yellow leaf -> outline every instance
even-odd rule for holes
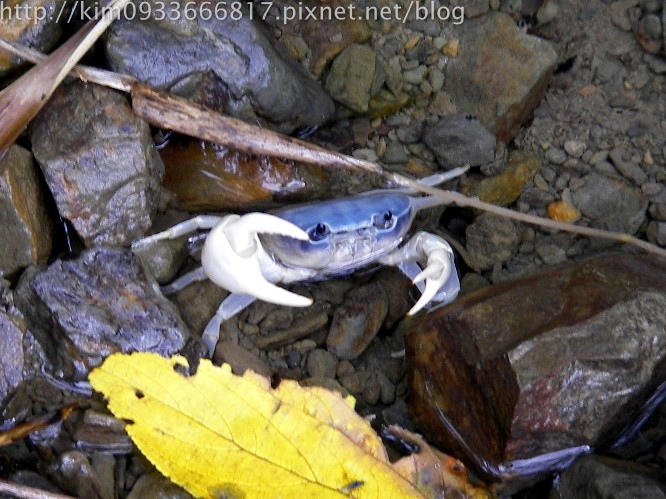
[[[233,375],[229,366],[216,367],[206,360],[201,361],[196,375],[187,377],[177,372],[174,367],[188,365],[182,357],[167,359],[148,353],[135,353],[130,355],[114,354],[88,376],[92,386],[107,397],[110,409],[116,417],[128,420],[127,430],[136,445],[162,473],[197,497],[213,498],[228,497],[398,498],[423,497],[411,484],[392,469],[380,439],[365,420],[355,413],[353,398],[343,399],[336,393],[317,387],[302,388],[294,381],[285,380],[275,389],[271,389],[269,380],[248,370],[242,377]]]

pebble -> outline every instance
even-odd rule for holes
[[[605,161],[608,157],[608,151],[604,150],[600,150],[595,152],[590,156],[590,157],[588,161],[589,164],[594,165],[602,161]]]
[[[564,262],[567,258],[565,249],[557,245],[553,244],[545,244],[539,245],[537,244],[535,248],[537,255],[542,259],[545,264],[550,265],[555,265]]]
[[[377,154],[374,149],[366,148],[361,148],[359,149],[355,149],[352,154],[353,157],[367,161],[372,162],[376,162],[378,158]]]
[[[379,331],[388,312],[388,299],[382,287],[374,281],[365,285],[353,289],[348,293],[344,303],[335,310],[331,323],[328,336],[326,341],[327,349],[341,359],[352,360],[361,355]]]
[[[581,157],[587,148],[586,144],[584,142],[572,140],[567,140],[564,144],[564,149],[569,156],[577,158]]]
[[[545,153],[545,159],[551,163],[556,165],[560,165],[564,163],[567,159],[567,155],[565,151],[556,147],[550,147]]]
[[[443,86],[445,78],[444,73],[438,69],[435,68],[430,70],[428,77],[431,86],[432,92],[438,92]]]
[[[427,127],[423,138],[425,143],[437,158],[439,164],[446,170],[464,165],[477,166],[489,163],[495,158],[496,137],[474,116],[458,114],[453,116],[445,116],[434,124]]]
[[[306,365],[308,373],[311,377],[328,378],[335,378],[337,369],[338,359],[331,353],[322,349],[313,349],[308,355]]]
[[[643,183],[647,182],[648,178],[644,171],[640,167],[639,165],[632,160],[631,153],[626,149],[618,147],[613,149],[609,152],[609,158],[612,163],[622,175],[638,185],[642,185]]]
[[[516,252],[520,242],[520,234],[514,222],[503,217],[487,213],[480,216],[473,223],[467,227],[465,232],[466,240],[466,248],[479,269],[487,270],[497,263],[501,263],[507,260]]]

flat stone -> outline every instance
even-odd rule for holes
[[[527,459],[540,454],[581,445],[595,446],[614,431],[619,431],[636,416],[636,411],[663,380],[663,367],[666,357],[666,265],[655,256],[619,255],[601,256],[513,281],[507,281],[475,291],[409,325],[411,330],[405,335],[412,410],[420,429],[439,447],[460,450],[456,455],[483,476],[492,477],[496,472],[495,465],[513,459]],[[446,417],[448,425],[441,424],[442,417]]]
[[[572,193],[573,204],[585,216],[591,219],[595,226],[610,230],[622,232],[629,234],[634,234],[643,222],[648,204],[648,201],[639,189],[634,188],[622,179],[603,176],[594,172],[583,177],[583,185]]]
[[[0,159],[0,215],[3,236],[0,240],[0,275],[10,275],[29,265],[46,263],[51,252],[53,227],[45,207],[45,196],[38,177],[37,167],[33,162],[31,154],[20,146],[14,145],[9,148],[4,158]]]
[[[374,281],[366,285],[352,289],[347,295],[344,303],[335,310],[327,339],[327,349],[341,359],[352,360],[360,356],[377,334],[388,312],[388,299],[382,287]]]
[[[494,160],[496,140],[494,135],[474,116],[458,114],[453,116],[446,116],[427,128],[424,134],[424,141],[428,147],[436,156],[440,165],[445,169],[450,169],[466,165],[477,166],[489,163]]]
[[[29,326],[57,367],[68,378],[81,379],[92,368],[100,364],[112,352],[152,351],[168,357],[182,348],[189,333],[173,304],[162,295],[156,282],[147,274],[135,255],[129,251],[104,248],[96,248],[84,252],[78,259],[64,261],[58,260],[29,280],[34,297],[24,295],[21,302],[17,299],[17,306],[30,321]],[[33,314],[27,301],[37,304],[41,311]]]
[[[24,361],[23,346],[24,325],[20,317],[12,315],[0,310],[0,372],[3,374],[0,377],[0,401],[3,401],[7,395],[15,389],[23,379],[23,365]]]
[[[163,173],[163,164],[155,148],[149,126],[134,115],[125,96],[118,92],[92,84],[83,84],[77,80],[60,86],[31,125],[33,151],[57,205],[60,215],[70,221],[87,245],[128,245],[143,235],[152,224],[152,217],[156,211],[161,180]]]
[[[558,56],[552,44],[543,39],[523,33],[508,14],[490,13],[479,18],[467,20],[460,27],[461,32],[458,57],[452,58],[447,67],[445,89],[460,112],[474,114],[499,139],[507,143],[513,138],[522,124],[541,100],[546,90],[548,81],[558,61]]]

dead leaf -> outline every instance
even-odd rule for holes
[[[229,366],[215,367],[207,360],[202,360],[195,376],[186,377],[175,370],[187,365],[183,357],[166,359],[152,353],[135,353],[130,355],[114,354],[90,374],[89,379],[94,389],[103,393],[109,401],[109,408],[116,417],[128,420],[127,431],[138,447],[162,473],[197,497],[325,497],[390,498],[425,497],[391,467],[380,439],[365,420],[354,412],[354,399],[317,387],[302,388],[296,381],[286,380],[273,390],[268,379],[247,370],[243,377],[233,375]]]

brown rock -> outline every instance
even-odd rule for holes
[[[442,450],[451,450],[484,476],[490,477],[497,472],[496,466],[505,460],[528,458],[543,453],[579,445],[595,445],[628,423],[635,412],[663,378],[666,355],[666,263],[651,256],[606,255],[510,282],[488,287],[472,293],[414,323],[406,337],[412,408],[419,426]]]
[[[379,330],[388,312],[388,299],[382,287],[374,281],[366,285],[356,288],[349,292],[343,304],[335,310],[327,340],[327,349],[341,359],[351,360],[357,358],[368,346]]]
[[[3,236],[0,242],[0,274],[9,275],[28,265],[45,263],[51,252],[53,230],[44,203],[44,195],[31,154],[20,146],[14,145],[8,151],[5,157],[0,160],[0,215]]]
[[[257,209],[273,206],[279,201],[303,201],[319,197],[325,192],[327,185],[327,175],[321,167],[306,165],[300,165],[265,156],[253,156],[235,151],[222,146],[193,140],[184,143],[173,141],[160,151],[165,167],[164,186],[174,194],[179,208],[187,211]]]
[[[460,112],[473,114],[501,140],[508,143],[545,93],[548,80],[554,70],[557,60],[557,53],[548,41],[521,32],[507,14],[493,13],[478,19],[465,20],[465,32],[461,35],[458,57],[451,59],[446,76],[445,88]]]

